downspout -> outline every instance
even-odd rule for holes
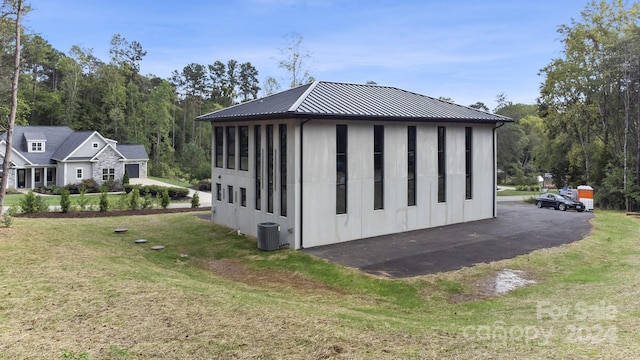
[[[303,198],[304,193],[303,188],[303,167],[304,163],[303,158],[304,160],[303,151],[303,138],[304,140],[303,132],[303,128],[305,123],[311,121],[311,119],[306,119],[300,123],[300,206],[299,210],[300,218],[300,224],[299,228],[300,238],[300,249],[304,249],[303,242],[303,203],[304,205]]]
[[[497,216],[497,210],[496,206],[497,202],[497,163],[496,140],[496,130],[501,127],[505,125],[505,122],[499,122],[498,125],[493,128],[493,140],[492,138],[493,144],[492,148],[493,156],[493,190],[492,188],[493,194],[493,217],[496,218]]]

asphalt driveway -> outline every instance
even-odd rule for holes
[[[395,234],[306,249],[301,251],[349,267],[357,268],[368,273],[398,278],[402,278],[433,273],[450,271],[477,264],[515,257],[538,249],[553,247],[579,240],[589,234],[592,228],[590,221],[594,216],[592,212],[559,211],[551,209],[540,209],[533,205],[517,202],[500,202],[497,207],[498,217],[491,219]]]

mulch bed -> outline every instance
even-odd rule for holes
[[[119,216],[132,216],[158,214],[175,213],[201,211],[211,211],[211,207],[200,207],[198,208],[178,208],[156,209],[124,210],[119,210],[102,212],[98,211],[80,211],[64,213],[60,212],[48,212],[24,214],[18,214],[14,217],[39,218],[93,218]]]

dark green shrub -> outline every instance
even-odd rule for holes
[[[121,188],[119,184],[116,181],[112,180],[107,180],[109,181],[104,181],[100,187],[100,192],[104,192],[104,191],[108,192],[112,192],[117,191]]]
[[[124,187],[124,185],[129,185],[130,181],[130,178],[127,170],[125,170],[123,177],[122,183]]]
[[[83,179],[81,183],[80,188],[84,188],[85,189],[85,193],[95,193],[99,192],[99,186],[97,182],[93,179]]]
[[[166,209],[170,203],[170,199],[169,194],[167,188],[163,189],[161,197],[161,207],[164,209]]]
[[[49,205],[45,201],[43,197],[39,195],[35,195],[33,191],[29,191],[26,195],[19,200],[18,205],[20,208],[22,213],[26,214],[31,213],[45,212],[49,211]]]
[[[167,189],[170,199],[175,200],[179,200],[187,198],[189,194],[189,189],[176,187],[167,187],[155,185],[148,185],[144,186],[136,185],[126,185],[122,188],[126,193],[130,193],[134,189],[138,189],[139,193],[144,193],[149,192],[153,198],[154,197],[161,196],[163,190]]]
[[[64,213],[68,213],[71,205],[70,194],[68,189],[62,187],[60,195],[60,200],[61,212]]]
[[[107,193],[106,191],[103,191],[100,196],[99,204],[99,208],[100,212],[104,212],[108,211],[109,206],[109,202],[108,198]]]
[[[192,197],[191,200],[191,208],[198,208],[200,205],[199,197],[198,192],[195,192]]]
[[[205,191],[210,192],[211,190],[212,185],[211,184],[211,180],[209,179],[205,179],[207,180],[201,180],[198,182],[197,189],[200,191]]]
[[[129,195],[129,209],[132,210],[136,210],[139,208],[139,204],[140,192],[138,188],[137,187],[133,189]]]

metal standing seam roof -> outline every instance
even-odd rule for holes
[[[451,103],[438,99],[393,87],[320,81],[316,81],[263,98],[240,104],[200,116],[197,121],[219,121],[256,120],[273,119],[286,117],[291,118],[301,117],[354,119],[369,120],[469,122],[512,122],[510,118]]]

